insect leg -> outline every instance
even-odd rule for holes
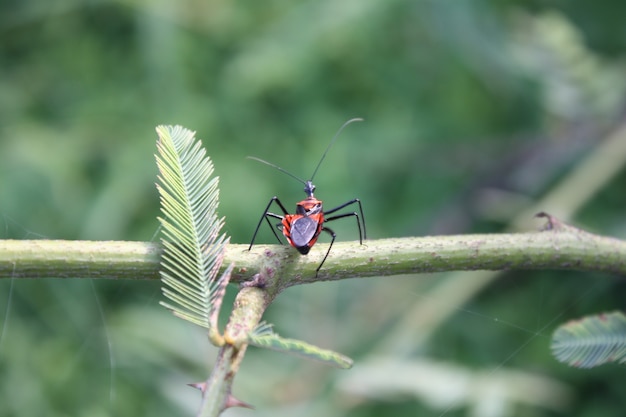
[[[316,277],[327,258],[329,254],[336,237],[335,233],[332,229],[325,227],[321,229],[331,235],[331,243],[330,241],[329,247],[322,261],[316,270]]]
[[[249,250],[251,250],[261,225],[264,219],[268,222],[272,231],[277,239],[282,245],[282,242],[278,236],[274,228],[269,221],[269,217],[276,218],[282,220],[284,216],[282,216],[269,212],[271,206],[275,201],[282,211],[284,215],[288,214],[288,211],[276,196],[273,196],[270,200],[265,209],[258,223],[250,243]]]
[[[348,206],[356,203],[359,207],[359,211],[360,215],[356,212],[342,214],[329,217],[325,219],[325,222],[331,221],[351,216],[357,217],[356,218],[359,232],[360,244],[362,244],[363,240],[367,238],[366,235],[366,231],[365,220],[360,200],[356,198],[330,210],[325,211],[324,214],[331,214],[340,210]]]
[[[266,221],[272,232],[280,244],[282,245],[283,243],[280,238],[278,234],[276,233],[276,229],[280,230],[280,226],[282,226],[282,223],[279,223],[274,226],[270,221],[269,219],[270,217],[278,219],[282,221],[283,217],[274,213],[268,212],[266,212],[264,218],[265,216]]]

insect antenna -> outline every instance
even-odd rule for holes
[[[354,118],[345,122],[338,130],[332,139],[324,152],[313,173],[310,178],[310,181],[312,181],[317,172],[326,156],[328,152],[338,137],[339,135],[345,127],[354,122],[362,121],[365,119],[359,118]]]
[[[306,182],[302,179],[287,171],[281,167],[264,160],[256,157],[251,156],[247,156],[247,159],[251,159],[262,163],[272,167],[285,174],[295,179],[301,183],[306,185]]]
[[[326,156],[326,155],[336,140],[343,129],[348,125],[354,122],[365,120],[361,118],[354,118],[345,122],[338,130],[332,139],[324,152],[313,173],[308,182],[310,184],[317,172]],[[279,166],[259,158],[251,156],[247,156],[247,159],[251,159],[262,163],[272,167],[285,174],[295,179],[306,186],[307,186],[307,181],[304,180]]]

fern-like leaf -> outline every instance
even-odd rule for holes
[[[626,363],[626,318],[622,312],[613,312],[599,315],[585,317],[579,320],[572,321],[561,326],[553,334],[551,346],[553,354],[558,360],[575,367],[589,368],[611,362]]]
[[[343,369],[348,369],[352,367],[353,363],[352,359],[336,352],[320,348],[302,341],[291,339],[286,339],[273,332],[272,326],[262,321],[248,336],[248,343],[255,346],[259,347],[287,353],[297,356],[318,361],[333,366]]]
[[[157,144],[158,153],[156,157],[159,174],[157,188],[160,194],[161,210],[164,216],[159,218],[162,228],[164,251],[161,262],[161,278],[164,285],[162,292],[172,303],[160,302],[177,316],[200,326],[214,330],[217,322],[216,311],[219,307],[224,288],[229,277],[216,278],[222,262],[228,238],[219,234],[223,223],[223,218],[218,218],[216,211],[218,204],[218,177],[212,177],[213,165],[199,141],[195,139],[195,133],[179,126],[160,126],[156,129],[159,138]]]

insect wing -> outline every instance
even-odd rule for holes
[[[310,248],[315,242],[321,230],[321,224],[317,221],[316,216],[304,216],[292,215],[288,220],[291,225],[288,238],[292,246],[294,246],[301,254],[307,254]]]

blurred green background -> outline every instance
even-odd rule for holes
[[[299,183],[245,157],[252,154],[308,178],[336,129],[353,116],[366,121],[347,127],[316,175],[317,195],[329,208],[358,196],[363,201],[369,238],[442,234],[503,232],[514,217],[532,208],[576,172],[590,181],[538,207],[598,233],[626,238],[625,155],[615,152],[591,166],[581,163],[607,146],[607,138],[624,123],[626,6],[623,2],[382,0],[229,2],[221,1],[4,1],[0,3],[0,239],[156,240],[158,205],[155,159],[156,124],[179,124],[198,132],[221,179],[221,213],[234,243],[247,243],[267,201],[275,194],[290,207],[305,196]],[[625,308],[625,284],[620,278],[583,272],[513,271],[496,277],[481,273],[424,275],[327,283],[287,290],[266,313],[280,335],[302,339],[353,356],[356,368],[345,372],[251,347],[234,385],[234,393],[258,410],[227,410],[226,416],[623,416],[626,404],[621,387],[626,369],[618,364],[582,371],[558,364],[549,353],[549,336],[558,323],[596,312]],[[0,416],[150,416],[194,415],[200,395],[184,384],[206,378],[215,355],[200,330],[173,317],[157,303],[162,298],[158,282],[5,279],[0,281]],[[332,225],[343,241],[358,238],[352,221]],[[593,182],[606,166],[615,168],[615,175]],[[272,234],[265,229],[258,242],[272,243]]]

